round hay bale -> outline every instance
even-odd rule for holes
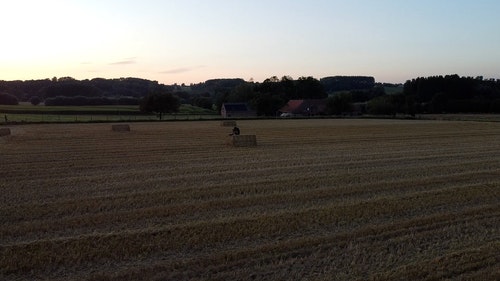
[[[123,132],[130,131],[130,126],[127,124],[118,124],[116,125],[112,125],[112,131]]]
[[[0,128],[0,137],[5,136],[7,136],[11,134],[11,132],[10,128]]]

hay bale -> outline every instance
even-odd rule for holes
[[[256,146],[257,144],[256,135],[232,135],[229,140],[229,144],[235,147],[243,147]]]
[[[112,125],[112,131],[116,131],[121,132],[130,131],[130,126],[127,124],[120,124],[116,125]]]
[[[236,121],[232,120],[223,120],[222,122],[221,120],[220,126],[227,127],[232,127],[236,126]]]
[[[0,128],[0,137],[10,135],[11,133],[11,132],[10,128]]]

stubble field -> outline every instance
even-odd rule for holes
[[[0,138],[0,280],[404,280],[500,280],[500,122],[384,120],[251,120],[237,121],[243,134],[256,134],[258,146],[236,148],[224,144],[231,127],[221,127],[217,121],[149,123],[131,123],[131,132],[112,132],[110,124],[57,124],[12,126],[12,135]]]

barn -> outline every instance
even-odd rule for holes
[[[244,117],[255,117],[256,115],[255,111],[251,110],[248,105],[247,103],[223,103],[221,107],[221,116],[225,118]]]

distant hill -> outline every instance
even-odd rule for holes
[[[18,98],[19,101],[28,101],[35,96],[42,100],[59,96],[70,97],[80,96],[85,97],[107,97],[111,98],[130,97],[139,98],[143,97],[152,91],[170,91],[174,89],[173,86],[164,85],[154,81],[136,78],[127,78],[111,79],[95,78],[91,80],[77,80],[70,77],[37,80],[15,81],[0,81],[0,92],[8,93]]]

